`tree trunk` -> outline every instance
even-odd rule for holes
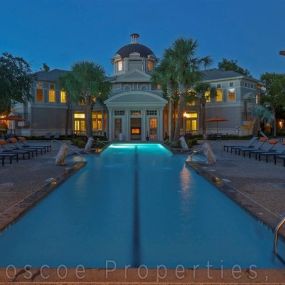
[[[273,124],[273,135],[275,138],[277,134],[276,121],[276,113],[274,109],[273,114],[274,119]]]
[[[70,114],[70,105],[71,104],[67,103],[66,115],[65,126],[65,136],[68,136],[69,134],[68,130],[69,130]]]
[[[168,132],[169,140],[171,143],[172,139],[172,101],[170,97],[168,105]]]
[[[175,129],[174,140],[178,140],[180,136],[181,122],[183,114],[185,98],[184,97],[184,89],[180,83],[179,90],[179,97],[177,113],[177,121],[176,119]]]
[[[171,85],[169,82],[167,85],[167,96],[169,100],[168,103],[168,135],[170,143],[172,140],[172,106],[173,108],[172,104],[172,100],[171,98],[172,94],[172,90]]]
[[[90,136],[91,138],[93,133],[92,130],[92,105],[88,104],[86,104],[85,116],[86,128],[86,135],[89,139]]]
[[[205,105],[206,105],[203,98],[202,99],[201,105],[202,107],[201,111],[202,115],[201,113],[202,119],[202,131],[203,139],[206,139],[207,138],[206,131],[206,110]]]

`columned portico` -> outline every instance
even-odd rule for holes
[[[109,111],[109,140],[140,141],[144,141],[148,140],[153,141],[163,141],[163,110],[167,102],[165,99],[158,95],[150,92],[136,91],[132,91],[130,92],[124,92],[111,97],[105,103]]]

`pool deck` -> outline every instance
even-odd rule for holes
[[[71,155],[74,153],[80,151],[75,147],[70,145],[67,159],[65,166],[55,166],[55,158],[61,144],[61,142],[55,141],[50,142],[32,142],[38,145],[45,144],[51,144],[52,148],[51,152],[46,153],[30,159],[22,160],[20,159],[18,163],[14,160],[12,164],[6,163],[4,167],[0,166],[0,231],[4,229],[41,199],[45,197],[49,193],[60,183],[66,179],[85,164],[84,160],[80,159],[78,155]]]
[[[285,215],[285,168],[280,160],[275,166],[273,162],[266,163],[264,159],[260,161],[250,158],[228,153],[222,149],[224,145],[240,145],[244,143],[243,141],[208,141],[212,147],[217,159],[216,165],[205,165],[198,163],[190,163],[191,166],[213,183],[223,192],[238,203],[253,215],[269,226],[274,229],[278,223]],[[285,238],[285,228],[280,232]]]

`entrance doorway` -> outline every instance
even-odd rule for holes
[[[141,118],[131,118],[130,121],[130,139],[133,140],[141,140]]]

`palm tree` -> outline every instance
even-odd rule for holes
[[[168,101],[168,131],[169,141],[172,141],[172,136],[173,134],[172,127],[173,107],[175,92],[177,88],[174,76],[174,71],[173,66],[169,63],[171,62],[169,58],[169,52],[167,49],[164,54],[163,58],[159,64],[154,70],[152,73],[152,82],[155,84],[159,84]]]
[[[93,107],[97,100],[102,101],[106,99],[111,89],[111,84],[106,78],[105,72],[101,66],[93,62],[83,61],[84,62],[79,62],[73,65],[71,72],[68,73],[62,76],[61,81],[62,85],[69,95],[71,100],[76,103],[84,105],[85,112],[86,128],[86,133],[88,137],[92,137],[92,111]]]
[[[185,97],[188,89],[192,89],[195,84],[200,81],[202,76],[200,70],[201,66],[205,67],[211,63],[211,59],[208,56],[200,58],[196,56],[198,45],[197,41],[190,39],[186,39],[180,38],[175,41],[172,46],[168,51],[168,56],[171,68],[174,72],[174,77],[176,81],[178,88],[179,101],[178,102],[177,118],[175,126],[175,130],[174,139],[177,140],[180,135],[180,131],[182,124],[182,116],[185,106]]]
[[[200,82],[195,86],[194,90],[195,88],[196,95],[199,101],[201,109],[201,114],[202,130],[202,134],[204,139],[206,139],[206,103],[207,101],[206,92],[211,92],[211,88],[210,84],[206,83],[202,83]]]

